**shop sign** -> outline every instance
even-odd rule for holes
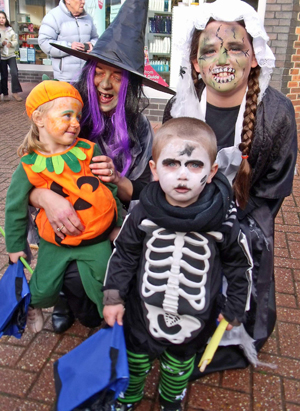
[[[158,83],[159,84],[167,87],[169,86],[159,74],[155,71],[151,65],[147,64],[146,64],[144,68],[144,75],[151,80]]]

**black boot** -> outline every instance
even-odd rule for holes
[[[52,321],[53,329],[56,334],[60,334],[64,332],[69,329],[72,325],[74,323],[75,319],[74,315],[69,306],[68,302],[64,293],[60,291],[59,299],[55,306],[54,307],[52,315]]]

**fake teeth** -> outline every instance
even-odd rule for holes
[[[227,67],[224,67],[220,68],[214,68],[212,71],[213,74],[226,73],[235,73],[235,69]]]
[[[227,83],[233,81],[235,77],[234,72],[235,74],[235,69],[228,67],[217,67],[212,70],[213,77],[214,75],[214,80],[218,83]]]
[[[234,75],[229,75],[231,76],[223,77],[224,78],[219,77],[215,77],[214,80],[218,83],[227,83],[233,81],[235,77]]]

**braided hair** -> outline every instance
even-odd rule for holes
[[[256,116],[258,95],[260,91],[258,78],[260,73],[260,67],[258,66],[251,69],[248,80],[248,91],[246,97],[246,106],[245,108],[243,125],[241,137],[241,141],[239,148],[242,154],[242,161],[234,181],[233,186],[234,194],[241,209],[245,208],[248,201],[251,183],[252,169],[248,159],[250,152],[252,143],[254,136],[254,132]]]

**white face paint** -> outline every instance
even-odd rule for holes
[[[176,137],[164,146],[156,163],[151,159],[150,165],[155,181],[159,181],[160,185],[166,196],[166,200],[173,206],[185,207],[195,202],[205,187],[206,183],[210,183],[217,170],[217,164],[212,165],[208,152],[203,145],[192,140],[185,140]]]

